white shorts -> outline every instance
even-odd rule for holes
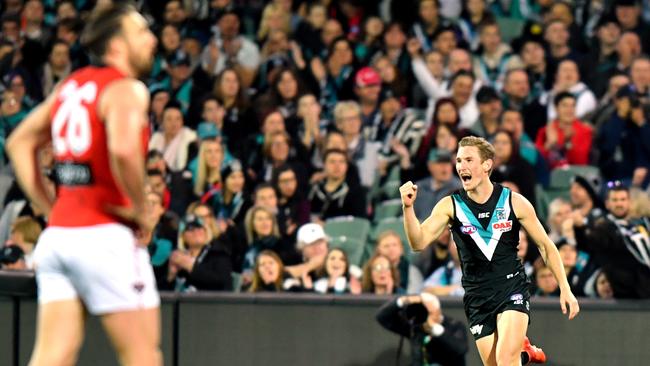
[[[34,259],[38,289],[38,300],[40,304],[57,301],[80,298],[90,313],[94,315],[158,307],[160,302],[149,255],[145,247],[136,245],[136,240],[131,229],[119,224],[105,224],[93,226],[72,228],[64,227],[49,227],[41,235],[35,249]]]

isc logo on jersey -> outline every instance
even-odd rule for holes
[[[477,230],[477,228],[475,226],[471,225],[465,225],[460,228],[460,229],[462,233],[470,235],[476,232]]]
[[[505,221],[499,221],[493,224],[492,223],[492,227],[493,231],[503,232],[507,232],[512,230],[512,220],[509,220]]]

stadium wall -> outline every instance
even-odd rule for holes
[[[381,328],[374,319],[377,309],[389,297],[361,296],[329,296],[305,294],[269,294],[196,293],[182,295],[162,294],[162,349],[166,365],[336,365],[349,366],[394,365],[399,338]],[[650,301],[633,302],[581,300],[582,312],[576,320],[568,321],[561,313],[557,299],[536,298],[532,302],[533,315],[528,333],[531,340],[545,349],[551,365],[647,365],[650,355]],[[33,344],[36,316],[36,308],[33,275],[10,273],[0,272],[0,365],[26,365]],[[116,360],[97,319],[90,316],[87,326],[87,332],[78,365],[116,365]],[[465,321],[461,299],[442,299],[444,314]],[[480,365],[478,354],[468,332],[471,345],[467,365]],[[400,365],[406,365],[409,347],[406,341]]]

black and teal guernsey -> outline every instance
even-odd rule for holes
[[[452,194],[454,214],[451,229],[458,251],[463,274],[462,283],[465,290],[464,307],[471,332],[475,340],[493,333],[497,327],[496,320],[499,314],[505,311],[512,310],[529,314],[529,283],[522,264],[517,255],[517,248],[519,241],[520,224],[512,208],[512,194],[510,190],[498,184],[493,183],[494,189],[489,199],[483,204],[479,204],[470,199],[464,190]]]
[[[467,294],[482,293],[489,298],[500,288],[510,287],[505,283],[512,279],[521,279],[527,281],[522,263],[517,256],[517,248],[519,241],[520,224],[512,208],[512,194],[510,189],[504,187],[499,184],[493,183],[494,189],[489,199],[483,204],[479,204],[470,199],[463,189],[451,195],[454,208],[453,221],[450,226],[454,240],[457,246],[462,268],[462,284]]]

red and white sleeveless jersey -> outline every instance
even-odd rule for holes
[[[90,66],[76,71],[58,89],[51,114],[51,130],[55,161],[55,173],[57,184],[57,197],[49,219],[49,226],[76,227],[121,222],[119,218],[106,211],[110,206],[128,207],[130,202],[127,196],[118,186],[113,176],[110,165],[106,127],[98,114],[98,106],[101,94],[110,83],[125,77],[119,70],[109,67],[94,67]],[[143,125],[143,154],[146,153],[148,134],[147,127]]]

